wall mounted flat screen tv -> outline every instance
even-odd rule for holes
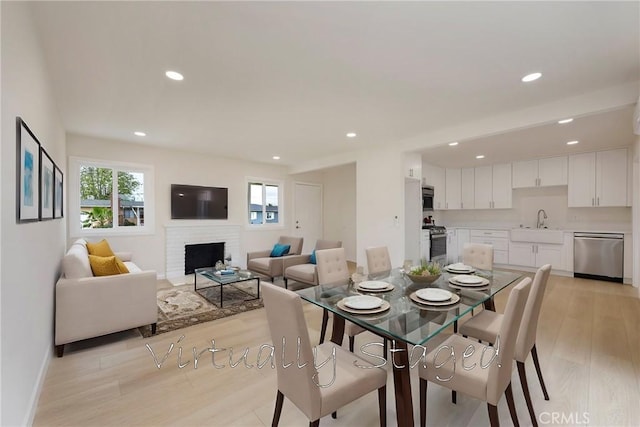
[[[228,188],[196,186],[188,185],[171,184],[171,219],[228,219]]]

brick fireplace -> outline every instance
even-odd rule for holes
[[[232,254],[232,264],[239,264],[240,248],[240,226],[234,225],[190,225],[172,224],[165,226],[166,261],[165,265],[166,273],[166,278],[175,285],[193,282],[191,278],[185,275],[185,246],[214,243],[224,243],[224,252]]]

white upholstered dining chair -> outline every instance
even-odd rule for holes
[[[346,258],[346,253],[344,248],[335,248],[316,251],[318,283],[321,285],[342,284],[349,282],[350,275]],[[349,339],[349,349],[353,353],[355,344],[355,335],[365,331],[365,329],[351,322],[345,321],[345,332]],[[321,329],[320,343],[324,343],[329,316],[329,312],[325,309],[323,312],[323,317]]]
[[[497,405],[503,393],[506,397],[513,424],[518,425],[511,385],[511,374],[517,336],[531,284],[531,278],[524,278],[510,293],[505,310],[503,321],[499,330],[499,342],[486,352],[479,348],[477,341],[455,334],[446,339],[440,346],[427,354],[425,363],[421,363],[419,368],[420,386],[420,425],[424,427],[426,423],[426,403],[427,383],[431,382],[486,402],[490,421],[492,427],[499,426]],[[451,357],[452,352],[456,358]]]
[[[392,269],[392,267],[388,249],[385,245],[380,247],[374,247],[365,249],[367,260],[367,268],[369,276],[373,276],[388,272]]]
[[[544,294],[551,269],[551,265],[547,264],[538,269],[533,280],[530,293],[525,306],[523,317],[517,337],[514,356],[528,409],[533,425],[537,427],[537,420],[531,399],[525,371],[525,362],[529,354],[533,355],[533,360],[545,400],[549,400],[549,398],[543,378],[535,345],[538,321]],[[489,343],[494,343],[502,325],[505,321],[505,316],[496,312],[485,310],[470,319],[459,327],[459,333],[465,336],[476,338]]]
[[[463,258],[462,262],[475,268],[483,270],[493,270],[493,246],[488,244],[474,243],[465,243],[463,250]]]
[[[318,426],[321,418],[331,413],[335,419],[337,409],[371,392],[378,390],[380,425],[386,426],[386,387],[387,371],[376,367],[330,342],[316,346],[316,358],[310,342],[300,296],[296,293],[265,282],[262,286],[264,303],[274,350],[278,388],[272,426],[277,427],[279,422],[285,396],[308,417],[310,426]],[[298,347],[298,364],[288,364],[283,358],[287,345],[286,353],[294,353]],[[314,365],[316,360],[320,363],[331,358],[335,350],[335,370],[333,365],[317,369]],[[356,359],[359,366],[353,364]]]

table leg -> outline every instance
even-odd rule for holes
[[[345,325],[345,319],[342,317],[335,314],[333,316],[331,341],[340,346],[342,345],[344,333]]]
[[[410,371],[408,350],[405,342],[393,341],[392,345],[397,351],[392,351],[391,358],[393,369],[395,396],[396,403],[397,421],[399,427],[412,427],[414,422],[411,387],[410,382]]]
[[[495,311],[495,305],[493,297],[490,297],[490,298],[484,301],[484,308],[491,311]]]
[[[223,290],[224,286],[221,282],[220,287],[220,308],[223,308]]]
[[[260,279],[261,278],[257,277],[257,298],[260,299]]]

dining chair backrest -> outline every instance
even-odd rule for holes
[[[392,268],[391,262],[387,246],[382,246],[380,247],[374,247],[366,249],[367,262],[367,266],[368,274],[372,275],[384,272],[390,271]]]
[[[493,270],[493,246],[488,244],[474,243],[465,243],[463,250],[463,263],[482,270]]]
[[[317,372],[314,366],[314,357],[304,316],[300,296],[293,292],[269,283],[262,283],[261,288],[274,350],[273,356],[275,360],[277,375],[278,390],[288,398],[310,419],[317,419],[321,411],[321,393],[319,388],[313,381]],[[293,361],[293,365],[287,365]],[[300,367],[306,362],[306,366]],[[298,339],[300,341],[298,350]]]
[[[524,362],[535,344],[536,338],[538,320],[547,283],[551,269],[551,264],[546,264],[538,269],[533,280],[530,293],[525,308],[522,321],[519,329],[515,352],[515,358],[517,361]]]
[[[344,248],[333,248],[333,249],[316,250],[316,265],[319,285],[345,283],[349,280],[350,275],[346,258],[346,253]]]
[[[489,367],[487,386],[487,402],[493,405],[497,404],[511,380],[514,354],[517,337],[531,285],[531,279],[527,277],[514,287],[508,298],[501,325],[499,335],[499,344],[497,341],[494,348],[498,351],[497,359],[492,361]],[[489,349],[484,363],[488,363],[490,355],[493,355],[494,349]]]

